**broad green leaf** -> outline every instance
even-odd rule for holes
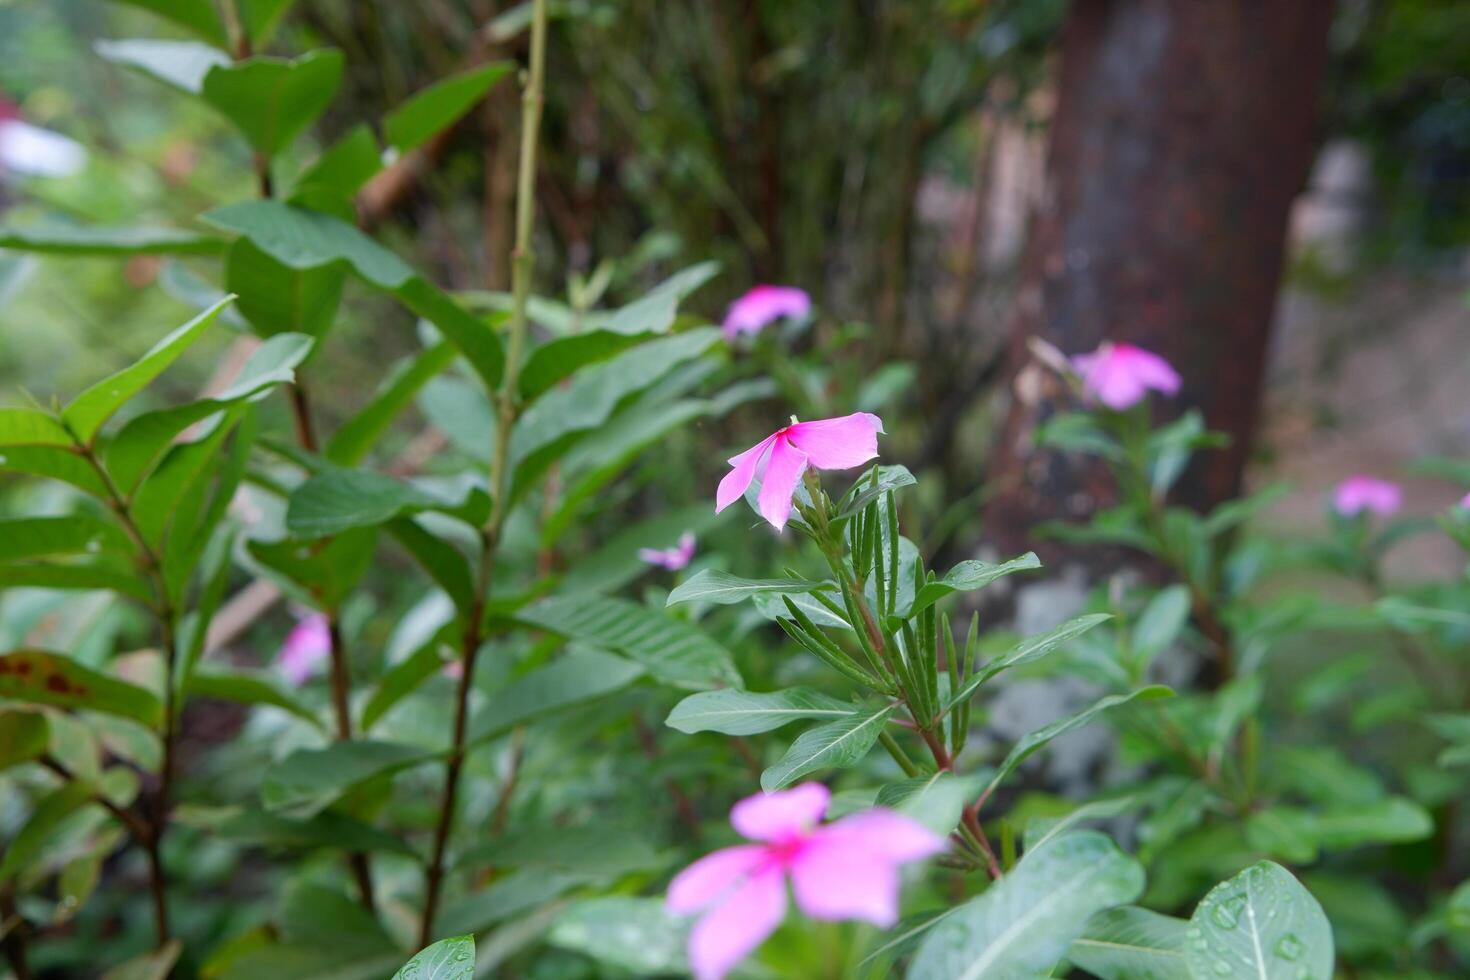
[[[228,247],[228,242],[213,236],[204,235],[180,229],[153,227],[94,227],[52,224],[17,227],[0,227],[0,248],[39,253],[99,256],[128,256],[144,254],[185,254],[218,255]]]
[[[1333,940],[1330,925],[1319,904],[1289,872],[1277,864],[1264,860],[1216,887],[1199,903],[1192,917],[1185,954],[1192,978],[1224,976],[1257,978],[1261,980],[1299,980],[1303,977],[1331,978],[1334,965]]]
[[[410,266],[349,223],[334,217],[269,200],[239,202],[207,213],[203,218],[206,223],[249,238],[255,246],[289,268],[304,269],[344,262],[363,280],[396,296],[408,308],[431,322],[456,346],[491,390],[497,385],[503,365],[503,351],[489,324],[469,314],[445,293],[415,273]]]
[[[229,44],[224,25],[214,4],[198,2],[198,0],[114,0],[130,6],[150,11],[191,31],[222,48]],[[254,0],[246,0],[248,6]]]
[[[1096,913],[1135,900],[1144,888],[1144,869],[1102,834],[1085,831],[1064,835],[1025,856],[1011,872],[928,931],[908,972],[909,980],[1015,980],[1049,975]]]
[[[372,778],[387,775],[438,758],[440,754],[415,746],[377,741],[359,740],[337,742],[323,748],[297,750],[268,769],[261,785],[261,799],[267,810],[298,818],[309,818],[319,813],[349,788]]]
[[[723,605],[736,603],[761,593],[791,594],[824,590],[837,591],[831,582],[808,581],[797,579],[778,579],[758,580],[744,579],[715,569],[703,569],[676,587],[669,595],[666,606],[699,601]]]
[[[287,514],[287,526],[292,534],[305,538],[321,538],[355,528],[374,526],[427,509],[442,506],[445,502],[411,485],[384,474],[361,470],[333,469],[309,478],[291,493]]]
[[[517,613],[515,619],[524,624],[618,653],[646,666],[655,679],[672,686],[696,689],[740,685],[740,678],[728,651],[695,626],[625,600],[599,597],[547,598]]]
[[[376,139],[366,124],[358,124],[323,153],[299,175],[292,192],[290,203],[311,205],[325,199],[333,200],[350,209],[350,200],[360,188],[381,170],[382,162]],[[351,219],[350,211],[344,218]]]
[[[0,471],[16,472],[53,479],[70,484],[97,498],[106,499],[109,494],[106,486],[94,467],[73,449],[56,446],[24,445],[3,448],[0,452]]]
[[[945,710],[949,711],[973,696],[984,683],[1005,670],[1041,659],[1076,637],[1111,618],[1108,614],[1091,614],[1068,621],[1045,633],[1029,637],[1009,653],[996,658],[986,664],[966,682],[949,702]]]
[[[26,586],[49,589],[89,591],[96,590],[109,590],[150,605],[156,597],[151,586],[140,576],[120,568],[115,564],[95,562],[87,563],[0,565],[0,589]]]
[[[132,554],[132,543],[117,525],[81,514],[67,516],[22,518],[11,520],[0,520],[0,562],[6,562],[73,555],[108,554],[127,556]]]
[[[947,835],[955,830],[959,823],[965,806],[976,796],[988,777],[985,771],[958,776],[950,772],[942,771],[883,786],[879,791],[875,801],[877,806],[893,809],[921,823],[936,834]]]
[[[306,820],[294,820],[260,810],[237,807],[192,807],[185,805],[177,809],[173,818],[177,822],[233,842],[259,847],[291,849],[320,848],[351,851],[380,851],[414,857],[417,853],[398,836],[342,814],[327,812],[320,813]]]
[[[441,431],[456,448],[484,464],[489,464],[496,433],[495,410],[484,390],[478,386],[457,378],[435,377],[425,386],[418,399],[419,408],[428,421]]]
[[[1072,943],[1067,955],[1070,961],[1101,980],[1185,980],[1189,976],[1185,962],[1187,922],[1135,906],[1124,906],[1103,911],[1093,916],[1082,935]]]
[[[833,627],[851,630],[851,624],[821,604],[810,594],[803,593],[797,594],[762,593],[753,597],[753,604],[757,612],[766,619],[774,621],[793,619],[785,603],[788,599],[817,626]]]
[[[1268,806],[1251,813],[1245,823],[1246,838],[1251,847],[1265,855],[1300,864],[1315,861],[1318,855],[1319,843],[1316,836],[1314,815],[1308,811],[1288,806]]]
[[[226,469],[224,452],[226,442],[245,413],[244,403],[237,403],[228,406],[202,426],[203,432],[193,441],[175,443],[133,496],[131,510],[134,522],[145,540],[156,548],[188,543],[187,537],[206,510],[206,496],[213,485],[214,477]],[[173,572],[188,572],[166,558],[164,563],[173,565]]]
[[[1470,880],[1463,882],[1453,891],[1447,904],[1446,915],[1450,928],[1460,932],[1470,933]]]
[[[263,47],[295,0],[240,0],[240,14],[243,28],[258,48]]]
[[[916,594],[911,609],[899,613],[905,618],[916,615],[946,596],[958,591],[973,591],[984,587],[999,579],[1015,572],[1040,568],[1042,564],[1034,553],[1029,552],[1022,556],[1000,564],[971,560],[959,563],[939,580],[925,584]]]
[[[1081,712],[1059,720],[1023,736],[1015,742],[1011,750],[1003,761],[985,792],[989,794],[1025,759],[1057,737],[1087,725],[1103,712],[1117,706],[1137,700],[1155,700],[1173,696],[1173,690],[1161,685],[1154,685],[1125,694],[1107,696],[1099,700]]]
[[[457,933],[481,933],[501,921],[528,911],[560,897],[572,889],[597,880],[597,876],[579,872],[554,871],[541,868],[530,868],[513,872],[496,880],[487,888],[452,899],[445,904],[436,921],[442,931]]]
[[[73,434],[84,443],[91,443],[101,425],[118,409],[173,363],[188,347],[194,343],[229,301],[228,297],[197,316],[161,340],[132,365],[93,385],[77,396],[63,411],[62,419]]]
[[[114,482],[125,495],[131,493],[169,448],[179,433],[235,402],[259,396],[271,387],[294,380],[295,369],[312,352],[312,338],[299,334],[279,334],[260,345],[228,387],[212,398],[143,414],[128,421],[108,443],[105,450],[107,468]]]
[[[101,980],[167,980],[182,952],[182,944],[178,939],[167,941],[162,947],[129,960],[107,971],[102,975]]]
[[[192,696],[212,698],[248,705],[264,704],[279,708],[308,722],[318,729],[323,729],[323,725],[315,712],[284,690],[273,676],[260,672],[250,672],[211,667],[196,670],[190,676],[185,687],[186,692]]]
[[[70,447],[72,443],[70,436],[64,426],[50,414],[35,409],[19,408],[0,408],[0,447],[35,446]]]
[[[664,724],[681,732],[690,733],[709,731],[736,736],[752,735],[782,727],[792,721],[807,718],[834,720],[854,714],[858,709],[855,705],[839,701],[810,688],[797,687],[768,693],[756,693],[727,689],[695,693],[681,700],[670,713]]]
[[[1132,648],[1136,656],[1149,659],[1174,643],[1188,621],[1191,609],[1191,598],[1188,588],[1182,585],[1174,585],[1163,589],[1152,598],[1134,625],[1131,634]]]
[[[916,485],[917,481],[907,469],[900,465],[883,465],[875,467],[878,473],[878,483],[874,485],[871,476],[872,470],[867,471],[854,484],[839,502],[837,521],[846,520],[874,500],[885,496],[888,492],[908,486]]]
[[[243,61],[212,67],[204,77],[201,90],[204,100],[229,118],[244,134],[257,152],[271,158],[285,148],[323,112],[333,99],[341,82],[344,60],[341,52],[328,49],[310,52],[296,59],[284,59],[258,56]]]
[[[458,863],[462,866],[492,865],[497,868],[509,867],[613,876],[661,868],[669,862],[669,855],[657,848],[647,833],[599,822],[580,826],[540,826],[504,834],[474,848]]]
[[[471,980],[475,975],[475,941],[473,935],[461,935],[434,943],[413,956],[394,976],[393,980]]]
[[[146,689],[93,670],[64,655],[36,650],[20,650],[0,655],[0,696],[27,703],[48,705],[75,710],[91,710],[133,719],[151,727],[156,727],[162,719],[162,705],[158,698]]]
[[[530,406],[514,427],[509,455],[515,471],[513,497],[519,496],[554,460],[577,441],[603,426],[626,399],[649,387],[682,364],[704,354],[720,340],[721,333],[715,328],[702,328],[647,343],[576,375],[568,386],[555,389]]]
[[[171,523],[163,555],[162,568],[165,585],[173,602],[182,606],[182,599],[197,571],[202,570],[203,555],[221,526],[243,480],[259,427],[259,414],[248,403],[239,408],[231,407],[229,413],[240,417],[229,450],[223,453],[211,472],[196,480],[181,502],[180,513]],[[197,496],[201,506],[184,506]]]
[[[558,590],[561,594],[594,593],[612,593],[652,568],[638,556],[639,549],[650,547],[673,546],[684,532],[700,535],[722,519],[707,503],[698,503],[634,524],[625,526],[589,555],[575,562],[560,582]]]
[[[878,709],[859,708],[847,717],[807,730],[793,744],[781,760],[763,772],[761,782],[763,791],[770,792],[787,787],[806,774],[827,768],[849,768],[859,763],[866,755],[878,738],[896,706],[891,704]]]
[[[431,533],[410,517],[392,520],[386,527],[388,533],[415,558],[435,582],[447,595],[464,616],[469,617],[475,606],[476,598],[473,574],[469,562],[463,552],[447,541]]]
[[[503,734],[518,725],[571,706],[605,696],[628,685],[643,675],[645,669],[636,663],[595,650],[574,650],[550,664],[520,677],[494,693],[475,713],[469,725],[469,741],[476,743]]]
[[[0,865],[0,883],[6,882],[18,872],[28,867],[41,856],[61,823],[92,800],[92,789],[85,781],[76,780],[66,782],[40,799],[25,822],[9,841]]]
[[[383,121],[383,132],[389,144],[401,152],[406,152],[423,144],[440,131],[450,126],[481,100],[487,91],[515,67],[513,62],[504,61],[489,64],[447,77],[416,93],[386,116]]]
[[[308,592],[319,609],[330,610],[338,608],[366,573],[371,564],[376,543],[376,530],[371,528],[363,528],[336,535],[326,542],[307,542],[291,539],[272,542],[250,541],[247,546],[249,553],[260,563]]]
[[[576,951],[618,970],[645,977],[686,973],[685,949],[689,924],[668,912],[661,898],[607,896],[583,900],[571,906],[558,918],[547,938],[552,945]]]
[[[109,40],[104,39],[94,42],[94,50],[103,58],[113,63],[136,69],[186,93],[197,95],[201,92],[205,77],[212,68],[230,64],[230,57],[218,48],[192,41],[141,39]]]
[[[1124,813],[1141,805],[1143,801],[1143,794],[1133,794],[1125,796],[1092,800],[1079,806],[1061,818],[1037,817],[1026,822],[1024,837],[1024,847],[1028,850],[1037,848],[1058,835],[1072,829],[1085,820],[1109,818]]]
[[[433,676],[441,672],[447,663],[446,654],[451,652],[447,645],[454,639],[454,623],[443,627],[411,654],[388,670],[378,682],[370,699],[362,710],[361,729],[367,731],[395,705]]]
[[[50,739],[50,727],[45,714],[37,711],[7,710],[0,712],[0,770],[38,758],[47,752]]]
[[[340,427],[327,443],[325,455],[329,460],[344,466],[355,466],[363,460],[396,418],[413,402],[415,394],[427,383],[451,364],[455,356],[455,348],[447,342],[441,342],[397,364],[384,379],[370,401],[355,415]]]
[[[346,273],[340,264],[300,270],[287,267],[256,247],[246,238],[235,240],[226,256],[225,275],[226,289],[237,295],[237,308],[262,337],[291,331],[321,338],[330,327],[341,299]]]

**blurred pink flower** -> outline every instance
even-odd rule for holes
[[[665,549],[643,548],[638,551],[638,557],[644,562],[673,571],[685,568],[691,560],[695,552],[696,538],[692,531],[686,531],[680,537],[675,547]]]
[[[691,932],[687,951],[696,980],[719,980],[769,936],[786,916],[786,881],[789,875],[799,909],[811,918],[825,920],[860,919],[885,928],[897,923],[899,910],[900,866],[944,851],[944,840],[913,820],[887,810],[873,809],[819,826],[830,800],[830,792],[820,783],[807,783],[791,790],[753,796],[738,802],[731,812],[731,824],[744,837],[756,843],[725,848],[705,856],[679,873],[670,884],[666,907],[677,915],[705,912]]]
[[[287,636],[278,655],[277,664],[288,681],[295,686],[300,686],[313,674],[318,666],[331,655],[331,638],[327,618],[318,612],[299,620]]]
[[[74,175],[83,169],[87,160],[87,150],[79,143],[68,137],[25,121],[16,106],[0,97],[0,172],[6,171],[26,176],[49,177],[65,177]]]
[[[1470,493],[1467,493],[1459,502],[1458,506],[1464,509],[1470,510]]]
[[[805,291],[794,287],[759,285],[751,289],[732,303],[727,312],[723,325],[723,330],[726,338],[732,340],[742,333],[755,334],[774,321],[782,317],[799,319],[808,315],[811,308],[810,298]]]
[[[820,469],[844,469],[856,466],[878,456],[876,435],[883,431],[882,421],[876,415],[861,412],[838,418],[794,423],[777,431],[750,449],[728,460],[733,468],[722,480],[718,486],[716,513],[720,512],[744,494],[769,452],[758,502],[760,514],[778,529],[783,528],[788,519],[796,486],[808,465]]]
[[[1359,474],[1348,477],[1337,486],[1334,495],[1334,509],[1343,517],[1351,517],[1366,512],[1386,517],[1395,513],[1401,505],[1402,493],[1398,484],[1365,475]]]
[[[1114,410],[1124,410],[1139,402],[1151,388],[1171,396],[1180,391],[1181,378],[1164,358],[1132,345],[1103,342],[1095,352],[1072,356],[1072,365],[1080,375],[1086,393]]]

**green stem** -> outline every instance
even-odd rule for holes
[[[879,736],[879,741],[894,759],[909,778],[921,776],[922,771],[907,755],[892,734],[885,729]]]

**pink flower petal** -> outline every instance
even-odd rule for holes
[[[1334,496],[1334,510],[1347,518],[1367,511],[1387,518],[1400,508],[1402,500],[1402,489],[1394,483],[1369,476],[1359,474],[1347,478],[1337,486]]]
[[[822,828],[816,836],[823,840],[836,840],[847,846],[864,849],[889,860],[900,862],[921,860],[943,852],[947,846],[944,839],[913,819],[886,809],[876,808],[848,816]]]
[[[756,871],[765,859],[766,848],[753,844],[731,847],[716,851],[698,860],[676,875],[669,886],[666,903],[669,911],[681,915],[694,913],[710,905]]]
[[[279,653],[277,663],[288,681],[295,686],[300,686],[313,674],[317,666],[329,657],[331,650],[331,639],[329,627],[326,617],[320,614],[313,614],[300,620],[287,636]]]
[[[760,841],[772,841],[785,840],[811,832],[823,817],[830,801],[830,792],[822,783],[806,783],[789,790],[758,794],[739,801],[731,810],[731,822],[736,831],[748,839]]]
[[[723,980],[730,970],[765,940],[784,919],[786,908],[785,876],[774,866],[751,877],[697,923],[689,937],[688,954],[696,980]]]
[[[1182,384],[1181,378],[1168,362],[1154,353],[1129,345],[1117,345],[1115,356],[1123,363],[1144,386],[1170,395],[1177,394]]]
[[[1169,395],[1177,394],[1181,386],[1181,378],[1168,362],[1154,353],[1132,345],[1104,342],[1096,351],[1071,357],[1071,363],[1081,378],[1084,389],[1089,396],[1116,410],[1127,409],[1145,397],[1148,390],[1156,390]]]
[[[767,285],[758,285],[747,292],[731,304],[723,324],[723,330],[727,339],[733,339],[741,333],[757,333],[772,322],[783,317],[798,319],[806,316],[810,313],[811,302],[807,293],[799,288]]]
[[[825,842],[819,838],[810,842],[793,864],[791,872],[797,906],[810,918],[826,920],[860,919],[882,927],[892,926],[898,919],[900,880],[896,863],[859,848],[845,846],[837,841]]]
[[[792,508],[792,499],[802,475],[808,464],[807,455],[790,444],[787,438],[783,436],[776,439],[766,470],[758,500],[758,507],[763,517],[779,530],[784,528]]]
[[[1463,509],[1470,509],[1470,493],[1467,493],[1459,502],[1458,506]]]
[[[734,467],[721,481],[718,487],[716,513],[720,513],[732,503],[741,498],[754,478],[758,466],[762,458],[778,437],[772,434],[750,449],[727,460]]]
[[[861,412],[838,418],[803,422],[792,425],[786,432],[791,443],[807,455],[811,465],[820,469],[844,469],[856,466],[878,456],[876,434],[883,431],[882,421],[875,415]]]

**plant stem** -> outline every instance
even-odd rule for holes
[[[520,406],[518,379],[528,325],[527,309],[535,261],[530,242],[534,225],[537,146],[543,102],[547,21],[546,0],[534,0],[529,72],[522,98],[522,119],[518,176],[515,244],[512,254],[512,311],[503,374],[497,401],[497,422],[489,475],[492,493],[491,516],[482,531],[475,597],[465,628],[462,647],[463,669],[458,683],[451,746],[429,864],[426,869],[425,898],[419,938],[420,948],[430,945],[445,869],[445,854],[453,829],[459,784],[464,762],[470,695],[476,659],[484,637],[484,619],[493,583],[496,553],[509,502],[510,476],[508,463],[510,438]]]
[[[30,969],[27,955],[26,936],[27,925],[15,906],[12,884],[7,884],[0,892],[0,928],[4,934],[3,944],[5,956],[15,980],[31,980],[33,975]]]

